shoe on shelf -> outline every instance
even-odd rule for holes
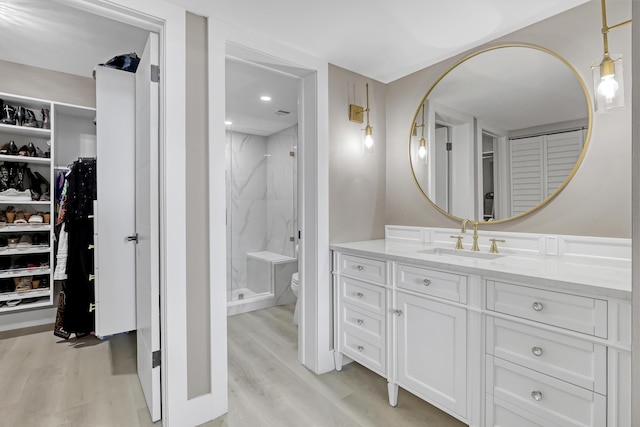
[[[15,116],[15,121],[17,126],[22,126],[25,121],[26,117],[26,111],[24,107],[16,107]]]
[[[27,219],[26,221],[24,211],[20,210],[18,211],[17,211],[15,215],[14,224],[27,224]]]
[[[31,236],[27,234],[23,234],[20,238],[18,243],[17,244],[17,248],[20,249],[26,249],[32,247],[32,240]]]
[[[50,129],[50,114],[49,109],[45,108],[41,108],[42,118],[42,128],[45,129]]]
[[[20,278],[19,282],[16,286],[16,291],[18,292],[22,292],[27,291],[32,289],[32,276],[26,276]]]
[[[3,109],[1,113],[0,122],[4,123],[5,124],[15,125],[16,124],[16,120],[15,115],[16,115],[16,111],[15,107],[12,106],[7,104],[3,104]]]
[[[8,237],[8,248],[12,249],[17,247],[18,242],[19,244],[19,239],[17,235],[12,235]]]
[[[38,128],[39,126],[35,114],[32,110],[28,109],[26,109],[26,118],[24,122],[23,121],[23,126],[27,127]]]
[[[38,225],[42,224],[44,220],[43,215],[43,214],[39,212],[35,214],[32,214],[28,221],[30,225],[31,224],[34,225]]]
[[[27,144],[27,155],[30,157],[35,157],[37,151],[35,146],[32,142],[29,142],[28,146]]]

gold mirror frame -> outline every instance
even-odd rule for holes
[[[489,47],[470,54],[457,61],[450,67],[435,81],[422,99],[412,120],[409,134],[408,155],[412,176],[416,185],[423,196],[436,210],[448,217],[459,222],[463,221],[466,218],[461,218],[449,213],[436,204],[425,192],[417,179],[412,158],[412,138],[415,125],[422,108],[429,96],[441,80],[442,80],[452,71],[461,64],[481,54],[499,49],[510,47],[520,47],[533,49],[544,52],[556,58],[566,65],[573,73],[583,90],[587,107],[588,115],[588,127],[587,132],[582,150],[573,168],[562,184],[550,195],[536,206],[520,214],[507,218],[489,221],[476,221],[480,224],[499,224],[518,219],[531,214],[542,208],[557,196],[568,184],[574,176],[582,162],[588,148],[592,132],[592,123],[593,110],[590,96],[584,81],[576,69],[564,58],[552,50],[537,45],[524,43],[508,43]]]

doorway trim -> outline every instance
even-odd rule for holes
[[[318,374],[334,370],[332,344],[330,260],[328,223],[328,62],[319,59],[214,18],[213,6],[203,4],[201,9],[193,12],[209,17],[210,95],[211,120],[210,125],[211,157],[221,159],[217,163],[212,159],[212,168],[211,193],[212,200],[225,200],[224,172],[225,110],[225,85],[224,70],[227,42],[252,50],[257,53],[308,71],[301,79],[299,138],[300,174],[299,182],[305,199],[299,201],[299,227],[302,232],[300,242],[302,287],[300,293],[303,303],[301,320],[299,326],[299,360],[308,368]],[[212,324],[214,353],[224,347],[226,352],[226,321],[221,318],[226,315],[226,272],[226,246],[224,238],[215,243],[214,235],[225,236],[225,208],[212,204],[211,220],[212,228],[212,271],[216,272],[212,278]],[[224,331],[219,327],[225,325]]]
[[[159,214],[160,226],[160,285],[161,355],[162,421],[164,425],[198,424],[196,416],[211,418],[211,410],[198,408],[197,402],[187,400],[186,338],[185,251],[185,228],[182,220],[184,209],[184,193],[186,174],[184,141],[186,127],[184,114],[172,114],[170,121],[166,119],[168,110],[184,112],[185,103],[184,95],[185,79],[185,9],[163,0],[55,0],[62,4],[125,23],[159,34],[161,79],[160,83],[159,140],[160,210]],[[169,158],[172,166],[167,168]]]

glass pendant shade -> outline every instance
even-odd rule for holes
[[[363,153],[366,155],[371,155],[375,154],[375,142],[372,133],[372,127],[368,125],[364,128],[363,141]]]
[[[424,138],[425,137],[421,138],[419,142],[418,155],[420,159],[425,159],[426,157],[427,152],[426,147],[426,142]]]
[[[595,108],[596,112],[601,112],[617,108],[624,108],[624,94],[623,75],[622,56],[605,54],[603,58],[596,61],[592,66],[592,75],[594,88]]]

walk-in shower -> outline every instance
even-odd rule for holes
[[[228,224],[227,230],[228,314],[235,314],[275,305],[295,302],[295,297],[289,288],[291,275],[297,271],[296,242],[296,198],[297,164],[296,158],[297,142],[297,125],[269,136],[253,135],[227,130],[227,190]]]

